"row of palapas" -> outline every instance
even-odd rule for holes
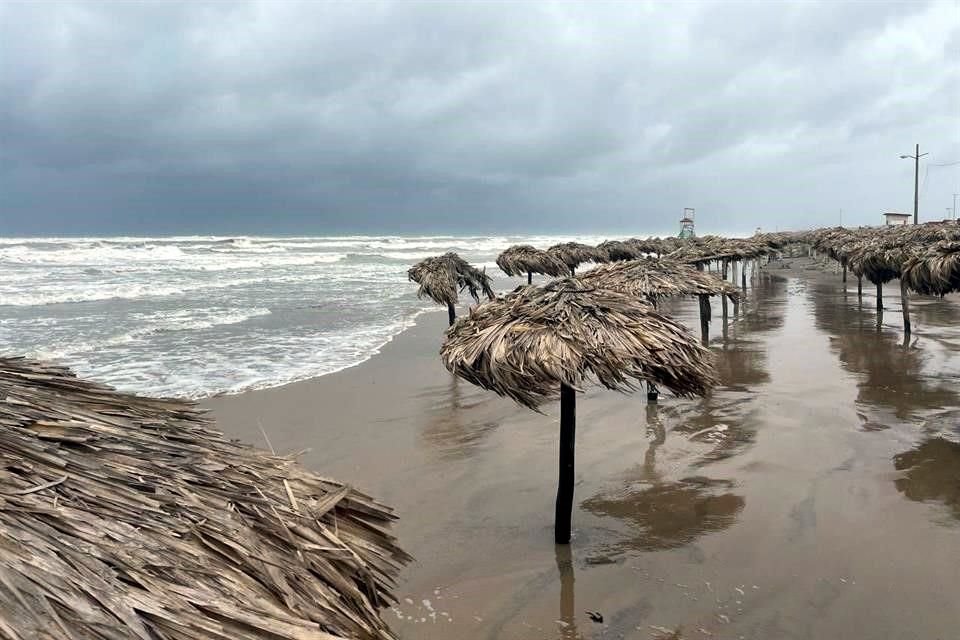
[[[740,290],[721,275],[704,271],[704,264],[742,262],[775,253],[787,237],[770,235],[748,239],[703,238],[678,245],[659,240],[610,242],[594,247],[570,243],[542,251],[526,246],[514,247],[503,252],[496,262],[509,274],[538,272],[560,276],[539,287],[529,284],[497,298],[488,276],[453,253],[426,259],[409,270],[409,278],[420,285],[419,293],[449,307],[451,324],[440,352],[445,365],[453,374],[535,410],[546,400],[561,398],[559,479],[555,515],[555,541],[562,545],[570,542],[574,480],[575,394],[591,383],[622,392],[634,391],[646,383],[652,400],[661,386],[680,396],[704,395],[716,382],[713,358],[707,347],[706,329],[698,342],[682,324],[657,311],[657,301],[667,296],[699,296],[703,328],[709,320],[709,295],[739,300]],[[462,290],[468,290],[479,304],[464,318],[454,322],[453,304]],[[585,261],[611,262],[574,276],[574,268]],[[671,252],[661,259],[647,254],[661,252],[669,245]],[[479,303],[481,291],[490,299]]]
[[[842,266],[844,282],[849,269],[858,279],[858,295],[862,295],[862,280],[865,278],[876,286],[876,303],[878,324],[881,320],[883,311],[882,285],[899,278],[905,332],[909,334],[911,330],[908,293],[912,291],[920,294],[941,296],[960,291],[960,222],[933,222],[920,225],[896,226],[873,228],[826,228],[792,235],[792,241],[807,243],[816,251],[824,253]]]
[[[669,296],[722,296],[725,317],[728,298],[737,306],[741,292],[725,282],[732,268],[735,286],[737,265],[741,266],[741,287],[746,290],[746,264],[776,253],[792,236],[787,233],[757,235],[751,238],[724,238],[713,236],[689,239],[667,238],[612,240],[593,246],[575,242],[561,243],[544,250],[527,245],[515,245],[502,252],[495,262],[509,276],[526,276],[530,285],[534,274],[560,277],[573,276],[583,263],[607,264],[581,275],[581,279],[600,286],[640,296],[652,301]],[[454,252],[423,260],[408,271],[408,279],[420,285],[419,294],[447,307],[451,325],[456,317],[455,307],[460,293],[466,291],[479,303],[481,293],[491,300],[495,298],[490,277],[483,271],[472,266]],[[721,278],[703,272],[705,265],[717,264]],[[702,310],[706,315],[701,322],[710,322],[708,303]]]

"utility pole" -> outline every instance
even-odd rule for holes
[[[919,151],[919,145],[917,142],[914,155],[901,155],[900,158],[903,159],[911,158],[915,159],[915,183],[914,206],[914,217],[913,224],[918,225],[918,210],[919,188],[919,159],[924,156],[928,155],[928,153],[920,154]]]

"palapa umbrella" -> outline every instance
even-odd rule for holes
[[[906,285],[911,289],[925,295],[945,295],[949,293],[960,291],[960,241],[942,241],[929,246],[921,253],[907,260],[902,270],[902,277]]]
[[[644,251],[636,244],[629,241],[613,240],[608,240],[597,245],[596,249],[602,257],[602,261],[606,262],[637,259],[644,256]]]
[[[598,266],[582,276],[582,281],[592,286],[607,288],[631,295],[643,297],[655,301],[663,297],[694,296],[699,297],[702,341],[706,344],[709,340],[710,307],[708,297],[719,294],[736,302],[740,299],[740,290],[715,274],[702,271],[693,266],[672,260],[647,257],[640,259],[617,262]],[[724,305],[724,318],[726,318],[726,305]]]
[[[581,243],[573,242],[567,242],[554,245],[548,248],[547,252],[561,260],[568,267],[570,275],[575,275],[575,269],[581,264],[588,262],[605,262],[606,258],[604,253],[595,247]]]
[[[35,638],[82,640],[393,640],[377,609],[395,600],[389,592],[399,568],[409,559],[397,546],[388,528],[393,516],[391,510],[348,486],[306,471],[291,459],[261,452],[224,437],[194,405],[184,402],[134,396],[74,377],[70,370],[24,359],[0,358],[0,637],[16,640]]]
[[[447,331],[447,338],[441,348],[441,358],[450,372],[535,410],[543,401],[561,397],[560,473],[555,516],[555,540],[561,544],[569,543],[574,477],[575,391],[594,381],[611,390],[632,391],[648,380],[682,396],[703,395],[715,382],[710,352],[699,344],[680,323],[657,313],[652,305],[633,296],[594,287],[574,278],[557,279],[543,287],[523,286],[499,300],[479,305]]]
[[[440,256],[428,257],[408,270],[408,279],[420,285],[418,292],[418,298],[428,297],[439,304],[447,306],[449,323],[453,324],[456,317],[455,306],[458,300],[458,293],[467,289],[476,302],[479,302],[479,295],[481,291],[491,300],[495,298],[490,277],[485,272],[474,267],[452,251]]]
[[[510,276],[521,276],[526,274],[528,284],[532,284],[532,274],[536,273],[556,277],[560,277],[570,274],[570,269],[560,258],[553,254],[528,245],[514,245],[505,250],[497,257],[496,262],[500,269]]]

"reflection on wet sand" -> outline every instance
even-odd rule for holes
[[[813,303],[814,315],[817,327],[830,335],[831,348],[837,355],[843,369],[859,376],[857,403],[866,407],[882,407],[891,410],[898,420],[905,421],[915,417],[919,412],[957,405],[958,396],[954,388],[941,382],[940,371],[930,371],[930,353],[926,350],[903,344],[900,333],[887,330],[878,331],[871,325],[864,327],[862,320],[863,314],[855,305],[847,303],[830,284],[816,283],[810,297]],[[928,318],[933,304],[922,305]]]
[[[953,517],[960,520],[960,444],[937,437],[928,439],[907,452],[897,454],[894,458],[894,468],[904,473],[895,482],[898,491],[911,500],[926,502],[932,501],[939,502],[946,506]]]
[[[576,625],[575,580],[571,545],[555,545],[556,562],[560,580],[560,597],[559,616],[560,636],[561,640],[575,640],[581,637]]]
[[[479,419],[476,411],[469,411],[484,402],[487,397],[459,382],[456,377],[450,376],[449,384],[445,387],[433,387],[422,395],[432,401],[433,405],[427,413],[426,421],[421,434],[423,439],[438,456],[445,459],[462,459],[474,455],[490,434],[498,425],[500,421]]]
[[[616,518],[627,524],[629,528],[617,543],[617,547],[643,551],[663,550],[683,546],[703,535],[728,528],[734,523],[745,504],[744,498],[729,491],[735,486],[732,481],[696,476],[675,481],[645,482],[627,481],[619,488],[603,492],[584,501],[581,507],[596,515]]]
[[[602,492],[582,502],[582,508],[596,515],[617,518],[629,526],[628,530],[623,532],[624,539],[617,542],[616,547],[646,551],[668,549],[682,546],[707,533],[724,529],[732,525],[745,503],[744,498],[729,491],[735,484],[730,481],[713,479],[700,476],[684,478],[678,481],[665,480],[656,468],[656,451],[666,441],[666,433],[656,405],[648,405],[646,413],[647,432],[651,439],[645,454],[643,464],[629,472],[620,487]]]

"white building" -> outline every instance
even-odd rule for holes
[[[885,226],[901,226],[910,224],[912,215],[910,214],[894,212],[887,212],[883,214],[885,221]]]

